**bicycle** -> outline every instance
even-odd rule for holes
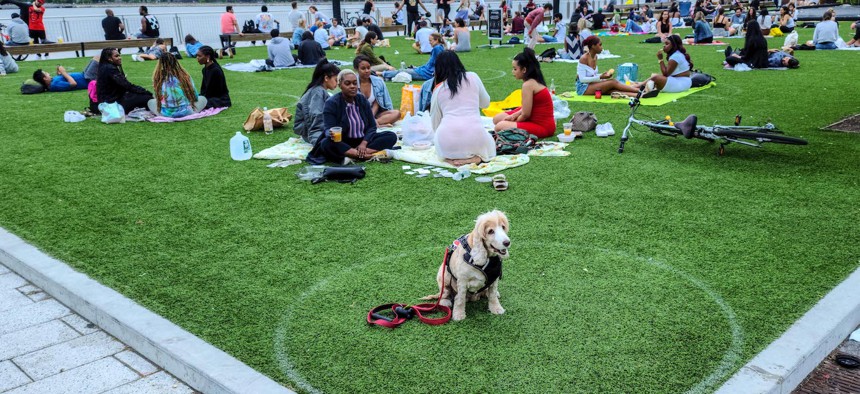
[[[4,24],[0,24],[0,41],[1,39],[7,48],[11,45],[6,45],[6,44],[10,39],[10,35],[9,37],[6,33],[6,28],[8,27]],[[29,55],[27,54],[22,54],[18,55],[13,55],[12,58],[17,61],[21,61],[26,60]]]
[[[630,131],[633,124],[641,125],[660,135],[675,137],[682,136],[687,139],[697,138],[712,142],[720,142],[718,154],[722,156],[725,152],[725,146],[731,143],[735,143],[760,148],[763,143],[776,143],[792,145],[807,145],[808,141],[798,138],[785,136],[776,126],[769,122],[762,126],[740,126],[742,115],[737,115],[733,126],[727,126],[715,124],[711,126],[703,126],[698,124],[697,115],[690,115],[684,120],[680,122],[672,122],[669,116],[659,121],[647,121],[634,118],[636,111],[640,105],[640,98],[645,90],[640,90],[636,97],[630,98],[629,104],[631,111],[627,124],[623,132],[618,150],[618,154],[623,153],[625,144],[632,134]]]
[[[361,10],[359,11],[347,12],[344,25],[346,27],[356,27],[358,22],[363,19],[370,18],[373,24],[377,24],[376,20],[372,16],[363,14]]]

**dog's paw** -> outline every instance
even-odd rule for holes
[[[465,319],[466,315],[464,311],[454,311],[452,315],[452,319],[455,321],[460,321]]]
[[[490,306],[489,309],[492,314],[500,315],[505,313],[505,309],[500,305],[496,306]]]

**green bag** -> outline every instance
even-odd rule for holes
[[[513,128],[515,129],[510,129],[494,132],[493,137],[496,144],[496,151],[498,155],[519,154],[524,154],[535,148],[538,138],[527,131],[519,128]]]

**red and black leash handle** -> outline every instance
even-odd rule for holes
[[[448,322],[451,318],[451,310],[448,306],[440,305],[442,295],[444,292],[444,277],[448,262],[449,250],[450,249],[446,248],[443,259],[442,276],[443,287],[435,304],[427,303],[408,306],[410,305],[396,303],[380,305],[370,310],[367,315],[367,320],[368,324],[373,324],[389,328],[395,328],[415,316],[423,323],[431,325],[440,325]],[[429,318],[424,316],[425,313],[429,314],[434,312],[443,312],[444,316],[436,318]],[[394,314],[393,318],[384,315],[379,313],[390,309]]]

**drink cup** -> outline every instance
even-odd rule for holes
[[[340,127],[332,127],[331,129],[331,133],[332,141],[335,142],[341,142],[342,140],[342,128]]]
[[[595,98],[597,99],[601,99],[602,95],[602,94],[601,90],[596,90],[594,94]]]
[[[563,123],[563,131],[565,136],[570,136],[572,132],[572,123]]]

